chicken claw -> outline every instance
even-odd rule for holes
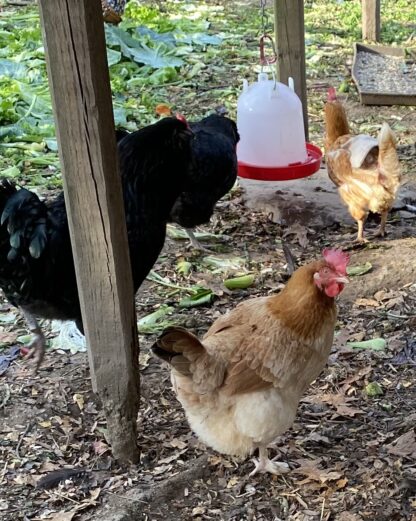
[[[355,244],[366,244],[370,241],[369,240],[363,237],[358,237],[352,242]]]
[[[213,252],[207,248],[202,245],[198,240],[192,230],[188,228],[184,228],[190,240],[190,247],[198,251],[212,254]]]
[[[379,238],[379,237],[383,238],[387,235],[386,234],[385,230],[379,229],[371,236],[374,238]]]
[[[42,332],[35,332],[32,340],[28,346],[27,345],[28,353],[24,357],[25,361],[26,360],[33,358],[35,365],[34,370],[35,374],[38,370],[43,360],[45,352],[46,343],[45,338]]]
[[[261,447],[259,450],[259,460],[254,459],[252,460],[255,464],[255,469],[248,476],[252,477],[259,473],[270,473],[275,475],[279,475],[287,473],[291,470],[286,463],[282,462],[274,461],[274,459],[270,460],[268,456],[267,448]]]
[[[25,308],[19,307],[24,317],[29,329],[33,334],[32,340],[27,347],[28,351],[24,358],[26,360],[33,358],[35,363],[34,372],[36,374],[43,360],[45,352],[46,342],[44,335],[35,317],[29,312]]]
[[[381,216],[381,220],[379,229],[377,230],[373,236],[374,237],[385,237],[386,233],[385,227],[387,222],[388,212],[383,212]]]
[[[364,231],[364,227],[365,219],[359,219],[357,220],[358,226],[358,232],[357,237],[354,242],[354,243],[363,244],[370,242],[366,239],[365,239],[363,235]]]

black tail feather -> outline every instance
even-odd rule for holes
[[[8,255],[9,260],[15,259],[19,251],[28,251],[33,258],[38,258],[43,252],[47,242],[47,231],[46,227],[47,219],[47,208],[39,199],[37,195],[23,188],[17,190],[15,184],[3,178],[0,182],[0,221],[2,229],[1,233],[4,238],[5,231],[9,236],[9,241],[11,249]]]

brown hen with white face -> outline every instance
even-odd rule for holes
[[[327,167],[329,177],[338,188],[341,199],[348,207],[350,214],[358,222],[357,242],[367,242],[363,235],[365,222],[370,211],[381,215],[381,222],[379,230],[375,236],[384,236],[388,213],[394,202],[400,183],[400,166],[397,153],[395,136],[387,123],[383,123],[377,139],[365,134],[353,135],[350,132],[345,108],[337,96],[334,88],[330,88],[325,106],[325,125],[326,129],[325,148]]]

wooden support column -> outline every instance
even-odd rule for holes
[[[100,0],[39,0],[46,57],[62,167],[67,211],[73,249],[84,326],[89,349],[89,359],[93,386],[101,398],[107,419],[109,440],[115,457],[123,461],[138,462],[136,423],[139,399],[138,362],[138,347],[133,289],[121,186],[118,169],[114,126],[101,5]]]
[[[305,57],[304,13],[304,0],[274,0],[275,26],[278,60],[278,77],[281,82],[287,84],[289,76],[294,78],[295,90],[302,102],[306,139],[309,140],[308,125],[307,94],[306,84]]]
[[[378,42],[380,39],[381,19],[380,16],[381,4],[381,0],[362,0],[362,36],[364,40],[374,41]]]

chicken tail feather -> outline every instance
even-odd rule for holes
[[[388,178],[398,180],[400,179],[400,165],[397,153],[395,135],[386,121],[382,126],[378,136],[379,150],[379,166],[383,175]]]
[[[165,330],[152,347],[152,352],[157,356],[170,364],[183,374],[189,374],[189,365],[199,357],[206,353],[204,347],[198,338],[184,328],[180,327],[170,327]]]
[[[182,392],[187,385],[185,382],[192,382],[193,390],[202,394],[211,392],[223,384],[226,366],[220,357],[216,357],[209,354],[199,339],[194,335],[182,327],[170,327],[165,330],[152,347],[152,350],[155,355],[169,363],[177,377],[186,377],[181,379]]]
[[[8,254],[8,259],[13,262],[19,254],[29,252],[30,256],[34,258],[39,258],[45,248],[47,241],[46,220],[47,222],[47,208],[39,199],[36,194],[25,189],[17,189],[15,184],[6,179],[0,180],[0,209],[1,241],[8,240],[10,245],[10,250]]]
[[[328,99],[325,105],[325,124],[326,130],[325,147],[327,151],[335,142],[340,137],[350,133],[348,121],[344,105],[337,99],[336,95],[332,95],[332,91],[328,91]]]

